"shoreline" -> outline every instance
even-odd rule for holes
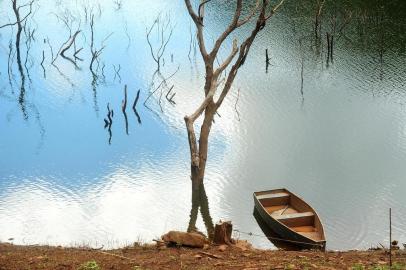
[[[150,269],[248,269],[351,269],[359,270],[366,269],[382,270],[389,269],[389,253],[384,250],[360,250],[338,251],[298,251],[266,250],[251,248],[248,242],[242,241],[243,245],[220,246],[210,245],[202,249],[182,247],[168,247],[157,244],[140,244],[136,243],[132,246],[118,249],[106,250],[76,247],[28,246],[15,245],[7,243],[0,243],[0,270],[45,269],[77,269],[84,270],[117,269],[143,270]],[[392,251],[393,269],[406,269],[406,249]]]

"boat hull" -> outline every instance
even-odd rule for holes
[[[280,237],[278,240],[285,241],[289,243],[297,246],[304,249],[318,249],[325,250],[326,241],[315,241],[304,236],[292,230],[288,227],[282,224],[277,220],[270,215],[264,208],[260,202],[255,194],[254,195],[255,209],[266,225]]]

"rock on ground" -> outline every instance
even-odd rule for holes
[[[206,243],[207,243],[207,239],[203,236],[199,234],[195,233],[190,233],[175,231],[171,231],[166,234],[162,236],[162,240],[165,242],[183,246],[199,248],[203,248]]]

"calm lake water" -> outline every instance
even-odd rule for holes
[[[20,46],[22,73],[17,62],[16,26],[0,29],[0,240],[23,244],[79,245],[118,247],[140,240],[148,242],[169,230],[186,230],[191,209],[191,193],[189,153],[183,116],[192,112],[202,99],[204,70],[198,51],[191,40],[192,25],[182,1],[122,0],[121,9],[113,0],[39,1],[33,4],[33,13],[27,19]],[[314,38],[313,24],[315,7],[312,1],[287,1],[286,5],[259,35],[234,85],[213,126],[205,187],[213,220],[233,220],[234,228],[254,235],[236,233],[236,237],[251,240],[256,247],[273,248],[262,232],[253,216],[253,191],[284,187],[300,195],[317,210],[324,223],[329,249],[367,248],[388,241],[388,209],[393,208],[393,238],[406,243],[406,102],[405,3],[397,1],[384,5],[378,1],[354,1],[354,5],[346,8],[345,1],[327,2],[322,14],[322,37],[319,43]],[[173,34],[166,49],[160,75],[154,73],[156,65],[151,56],[146,37],[146,30],[159,15],[170,19]],[[232,0],[208,5],[205,23],[207,42],[211,43],[226,25],[233,7],[228,5]],[[79,49],[77,66],[60,56],[51,64],[62,44],[68,40],[69,32],[64,21],[75,31],[80,29],[75,46]],[[333,14],[337,17],[333,63],[327,64],[326,32],[332,32]],[[0,25],[16,21],[9,1],[0,0]],[[104,48],[95,64],[95,75],[88,69],[92,58],[90,15],[94,15],[94,49]],[[128,85],[127,132],[125,118],[121,111],[124,85]],[[111,134],[103,126],[107,115],[107,103],[114,112]],[[138,89],[141,95],[136,109],[141,121],[131,108]],[[176,105],[164,98],[172,85]],[[156,28],[151,35],[153,48],[159,47]],[[265,62],[266,47],[271,58],[267,73]],[[238,31],[239,40],[249,32],[249,27]],[[158,87],[163,78],[175,73],[164,86]],[[204,223],[200,215],[196,226],[204,232]],[[155,94],[143,105],[149,93],[156,90]],[[65,54],[73,58],[73,47]],[[25,15],[30,8],[24,7],[20,12]],[[221,56],[226,56],[230,43]]]

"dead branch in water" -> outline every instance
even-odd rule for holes
[[[43,70],[44,78],[46,78],[46,71],[44,65],[43,66],[45,59],[45,52],[43,49],[42,54],[42,59],[41,64],[40,64]]]
[[[134,111],[135,109],[137,104],[140,96],[140,88],[137,92],[137,94],[132,107],[133,109]]]
[[[122,102],[122,112],[124,116],[125,122],[126,132],[127,136],[129,134],[128,131],[128,120],[126,112],[127,102],[127,85],[125,85],[124,92],[124,100]]]
[[[77,30],[73,36],[69,38],[68,44],[62,49],[60,54],[62,57],[66,57],[65,54],[65,52],[69,50],[75,41],[75,40],[77,36],[81,31],[82,30]],[[75,51],[74,55],[75,55],[79,52],[77,51]],[[79,49],[79,51],[82,50],[82,49],[83,48]]]
[[[117,76],[118,77],[120,82],[121,82],[121,78],[120,73],[121,69],[121,65],[119,63],[118,70],[115,65],[113,65],[114,73],[115,71],[114,79],[115,81]]]
[[[8,76],[10,84],[13,84],[11,83],[12,81],[12,64],[11,66],[12,61],[12,59],[11,61],[13,51],[12,40],[10,39],[9,45],[8,62]]]
[[[122,111],[124,112],[126,111],[127,103],[127,85],[125,85],[124,92],[124,100],[122,100]]]
[[[266,62],[266,73],[268,73],[268,69],[270,64],[270,58],[268,53],[268,49],[265,50]]]
[[[321,17],[322,11],[325,1],[326,0],[319,1],[321,0],[317,0],[317,5],[315,17],[314,27],[315,39],[317,40],[319,39],[321,35],[320,36],[321,30]]]
[[[147,102],[151,97],[151,96],[155,94],[161,87],[161,86],[165,84],[166,85],[168,80],[172,78],[179,70],[179,65],[176,70],[171,74],[167,77],[165,78],[164,76],[163,78],[159,85],[151,92],[149,94],[143,104],[144,104],[145,107]]]
[[[334,49],[334,45],[337,40],[337,43],[344,34],[344,31],[350,22],[352,18],[352,12],[348,10],[344,10],[344,11],[334,14],[330,16],[330,31],[326,32],[327,46],[327,68],[329,65],[329,63],[333,63]]]
[[[12,0],[13,10],[16,16],[16,21],[12,23],[8,23],[0,26],[0,29],[10,26],[14,26],[16,25],[20,28],[21,26],[32,13],[32,7],[35,1],[36,0],[32,0],[29,2],[20,6],[17,6],[17,0]],[[25,8],[25,7],[29,7],[28,13],[21,18],[20,9]]]
[[[177,103],[172,99],[174,98],[176,94],[175,91],[169,98],[169,96],[172,91],[174,87],[174,85],[172,85],[172,86],[167,93],[165,97],[166,97],[166,98],[171,104],[175,105]]]
[[[74,35],[69,38],[65,46],[63,44],[61,48],[63,48],[60,53],[61,56],[65,59],[72,63],[75,67],[76,69],[80,69],[78,65],[77,64],[76,60],[83,61],[82,59],[77,56],[77,55],[83,48],[76,50],[76,47],[73,54],[73,59],[65,55],[65,52],[68,51],[75,42],[77,36],[81,31],[82,30],[77,30]],[[73,46],[75,47],[77,46]]]
[[[115,10],[117,11],[121,9],[122,7],[122,0],[115,0],[112,2],[116,5]]]
[[[136,108],[140,95],[140,88],[137,92],[137,94],[132,107],[133,110],[139,124],[142,124],[140,116],[137,111]]]
[[[237,107],[239,101],[240,93],[240,88],[238,88],[236,101],[235,103],[235,107],[234,105],[236,113],[238,118],[238,121],[240,121],[240,114]]]
[[[171,19],[169,13],[162,17],[160,13],[152,24],[149,29],[146,30],[146,34],[147,42],[149,46],[151,55],[154,61],[156,62],[158,72],[160,69],[161,63],[161,59],[165,52],[167,46],[173,34],[174,26],[172,26]],[[155,49],[151,41],[151,34],[153,30],[157,30],[157,38],[159,45],[159,47]],[[164,58],[163,61],[164,63]]]
[[[94,48],[94,14],[91,14],[90,17],[91,38],[91,44],[90,46],[92,58],[91,59],[89,68],[91,72],[95,75],[95,73],[93,67],[94,62],[101,54],[105,47],[103,46],[98,50]]]
[[[52,59],[51,63],[54,67],[55,66],[55,62],[59,56],[60,55],[65,59],[71,62],[75,65],[75,68],[79,69],[79,68],[74,60],[66,56],[65,53],[75,42],[77,35],[82,31],[80,30],[79,30],[81,22],[79,20],[78,25],[76,32],[72,36],[72,31],[73,25],[76,20],[76,19],[71,13],[69,10],[66,10],[60,15],[53,13],[59,21],[61,21],[65,26],[68,30],[69,34],[68,39],[64,42],[61,45],[54,58],[53,51],[52,54]],[[78,54],[77,53],[76,49],[74,54]]]
[[[20,47],[21,37],[22,31],[25,30],[26,21],[32,13],[35,0],[32,0],[25,4],[19,5],[17,0],[11,0],[12,6],[13,11],[15,16],[15,22],[5,24],[0,26],[0,29],[10,26],[16,25],[17,29],[15,43],[16,52],[18,69],[20,74],[21,83],[20,88],[20,93],[18,98],[18,102],[21,108],[22,113],[25,120],[27,120],[28,116],[26,111],[25,96],[25,76],[22,63],[21,56],[21,51]],[[27,7],[29,8],[24,16],[21,15],[21,9],[26,9]],[[11,78],[10,73],[11,75],[10,62],[10,54],[9,57],[9,79]],[[11,42],[9,47],[11,48]],[[28,50],[27,52],[27,58],[28,56]],[[11,49],[10,53],[11,55]],[[11,85],[11,79],[10,82]]]
[[[107,107],[108,112],[107,115],[107,119],[104,119],[105,124],[104,128],[107,128],[108,126],[109,140],[109,144],[111,144],[112,135],[112,131],[111,129],[113,121],[112,118],[114,117],[114,113],[113,110],[110,110],[110,107],[108,102]]]

